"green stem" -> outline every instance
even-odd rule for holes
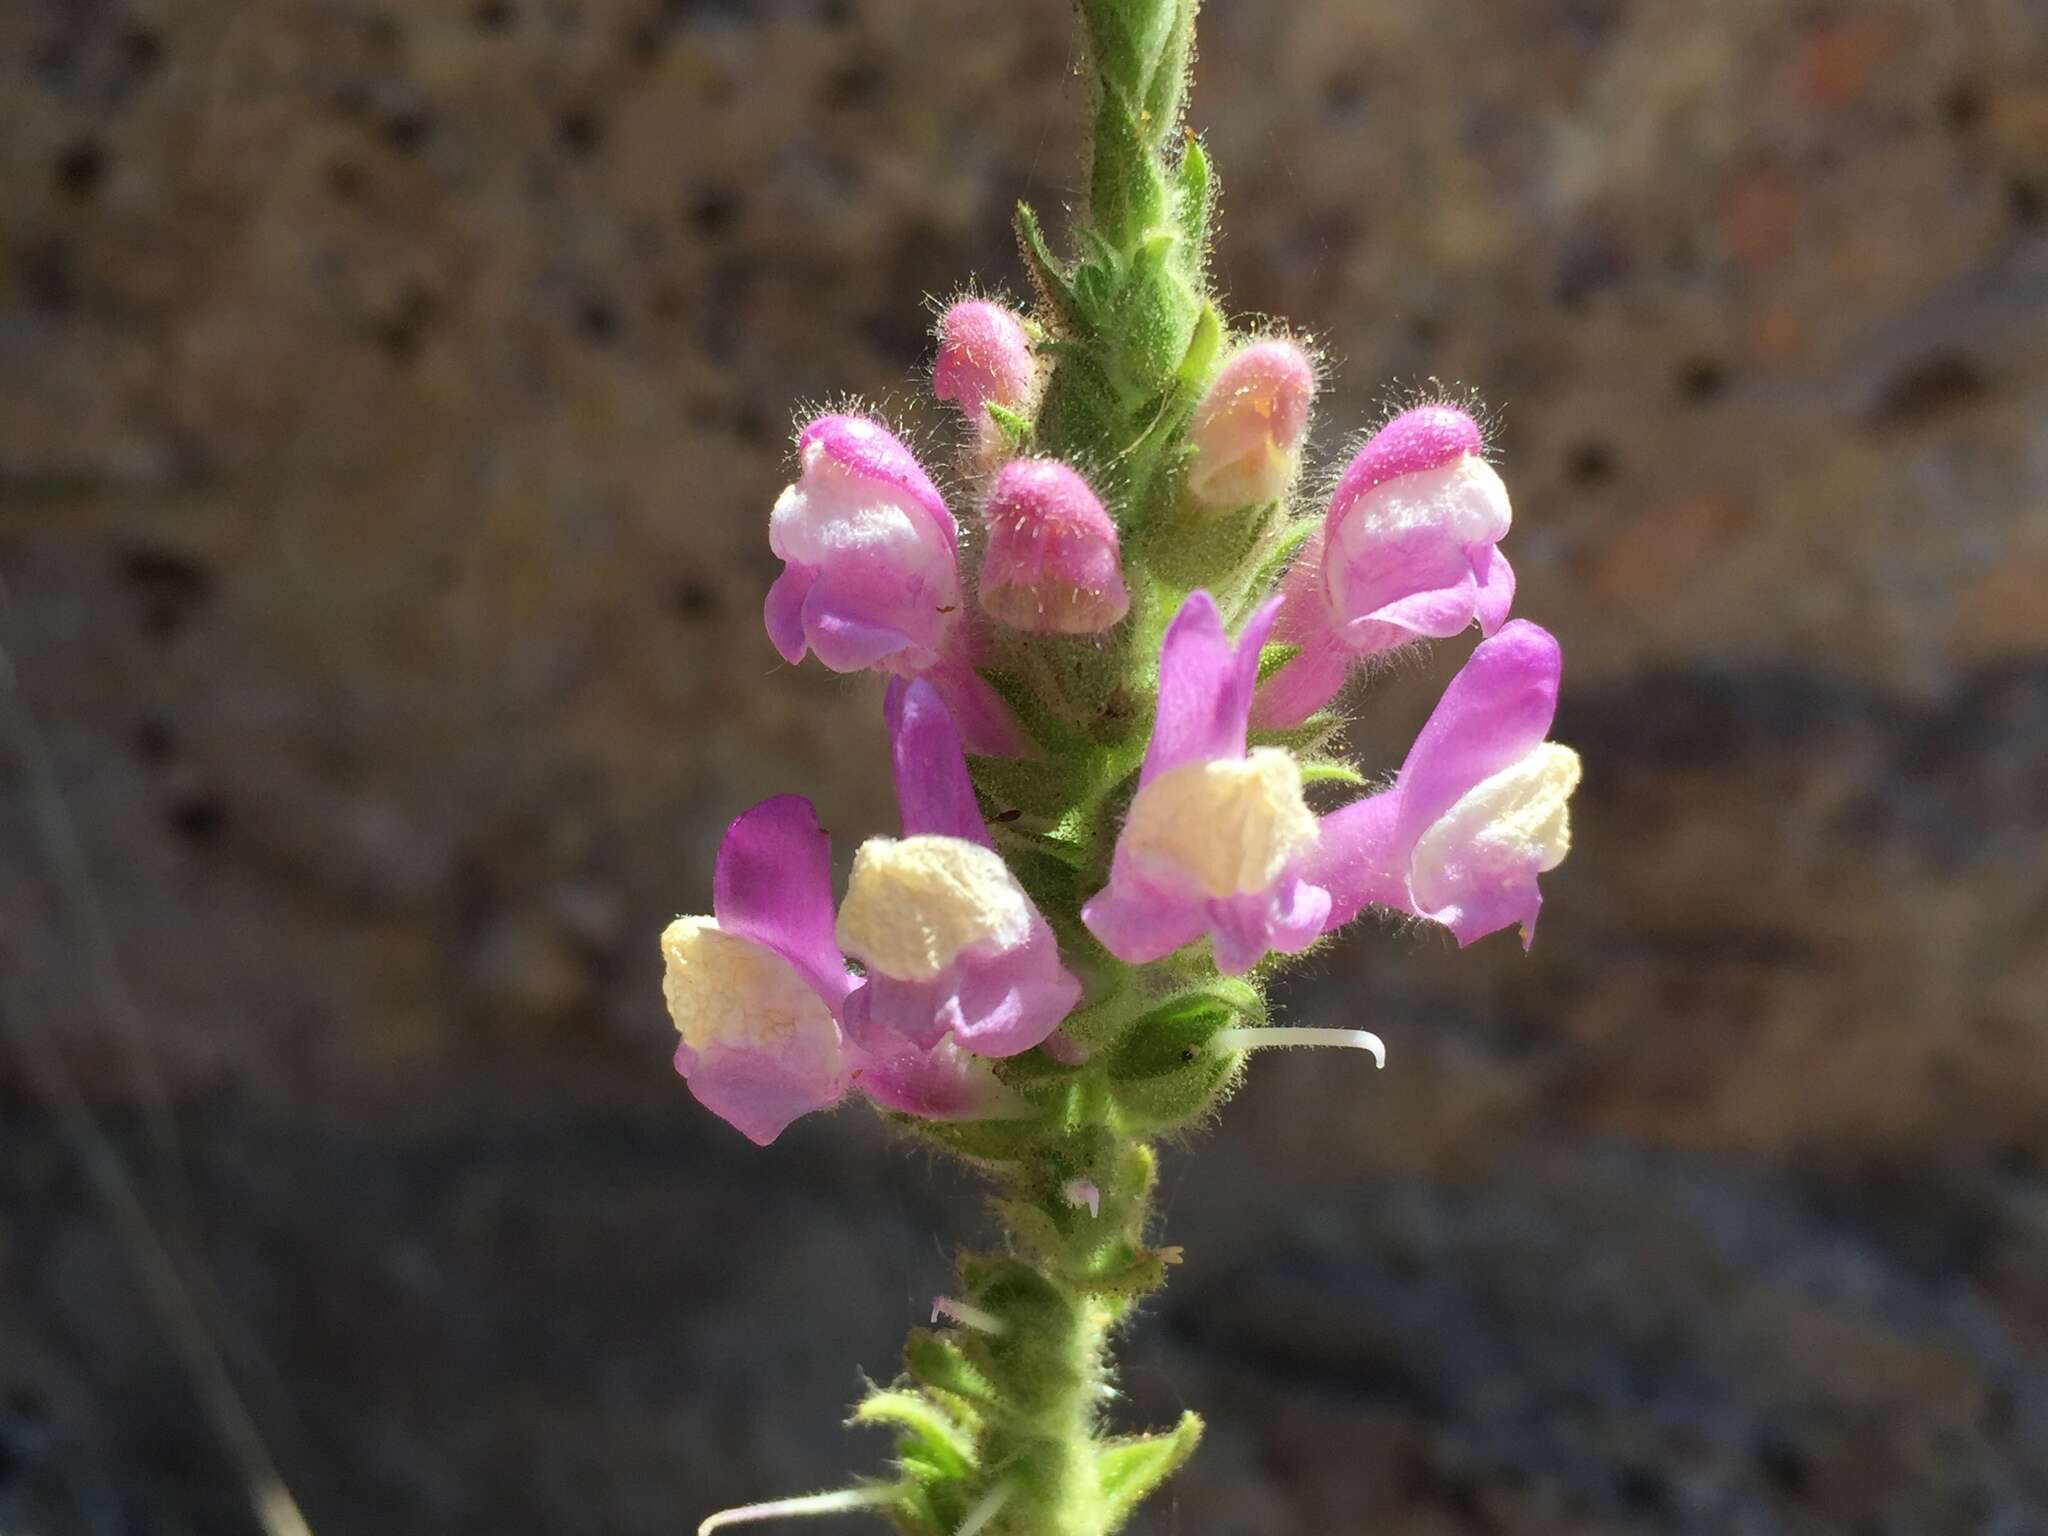
[[[985,1482],[982,1498],[1003,1491],[1002,1509],[988,1527],[1004,1536],[1104,1536],[1114,1528],[1100,1473],[1102,1415],[1110,1387],[1109,1337],[1136,1297],[1156,1288],[1165,1262],[1144,1244],[1153,1184],[1154,1156],[1142,1141],[1111,1129],[1099,1094],[1096,1103],[1076,1107],[1085,1118],[1016,1170],[997,1206],[1007,1230],[1006,1254],[963,1259],[960,1272],[967,1301],[986,1316],[952,1334],[963,1355],[994,1390],[978,1452]]]

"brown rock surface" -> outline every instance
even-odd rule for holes
[[[928,294],[1020,281],[1004,222],[1017,195],[1054,207],[1072,180],[1079,101],[1064,6],[833,0],[0,0],[0,542],[8,655],[35,710],[179,1124],[208,1254],[251,1396],[323,1536],[357,1531],[682,1530],[716,1504],[826,1484],[882,1454],[836,1430],[860,1366],[883,1374],[975,1208],[855,1114],[806,1124],[764,1155],[694,1110],[668,1072],[652,935],[703,897],[721,824],[763,792],[810,792],[842,845],[888,819],[872,689],[776,661],[757,623],[794,405],[859,393],[919,424]],[[1190,1261],[1134,1341],[1133,1418],[1202,1405],[1214,1434],[1159,1532],[2028,1532],[2048,1515],[2048,11],[2026,0],[1631,5],[1615,0],[1211,0],[1195,103],[1227,185],[1220,270],[1235,305],[1312,327],[1339,366],[1321,420],[1331,455],[1397,391],[1451,379],[1496,407],[1525,610],[1559,632],[1569,659],[1561,729],[1589,772],[1535,953],[1367,932],[1294,988],[1303,1017],[1368,1020],[1394,1049],[1387,1074],[1265,1062],[1220,1129],[1172,1167],[1168,1218]],[[47,1533],[242,1529],[241,1504],[98,1212],[11,1054],[0,1072],[0,1528]],[[87,931],[40,859],[31,776],[10,752],[0,813],[0,1009],[56,1034],[141,1162],[145,1102],[96,988]],[[1452,645],[1359,698],[1358,755],[1387,768],[1462,649]]]

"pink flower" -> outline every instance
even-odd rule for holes
[[[1157,713],[1137,792],[1116,845],[1108,886],[1082,907],[1083,922],[1113,955],[1131,964],[1153,961],[1206,934],[1212,939],[1217,968],[1232,975],[1247,970],[1271,950],[1297,954],[1322,933],[1331,904],[1329,894],[1300,873],[1319,841],[1319,826],[1304,799],[1300,769],[1290,754],[1270,747],[1246,751],[1247,720],[1262,647],[1278,604],[1268,603],[1247,624],[1234,650],[1208,593],[1191,593],[1166,631],[1161,652]]]
[[[1511,526],[1510,504],[1504,484],[1482,457],[1479,428],[1465,411],[1433,404],[1399,414],[1365,444],[1340,480],[1320,531],[1298,557],[1283,586],[1284,606],[1276,637],[1302,651],[1261,689],[1254,717],[1261,729],[1283,729],[1299,723],[1334,697],[1354,661],[1425,638],[1447,638],[1476,623],[1485,636],[1495,632],[1507,616],[1514,594],[1514,573],[1496,546]]]
[[[1111,628],[1128,612],[1129,597],[1122,575],[1116,527],[1087,482],[1069,466],[1054,460],[1014,460],[998,472],[983,513],[988,540],[980,574],[979,593],[983,610],[1011,627],[1030,632],[1095,635]]]
[[[915,672],[934,665],[943,654],[960,600],[956,523],[938,491],[908,448],[878,423],[853,415],[827,415],[811,422],[799,436],[800,478],[779,497],[770,519],[770,548],[787,564],[768,595],[764,617],[776,649],[793,665],[811,651],[832,671],[855,672],[886,664],[891,671]]]
[[[898,1039],[928,1050],[948,1040],[978,1056],[1005,1057],[1033,1048],[1049,1037],[1080,999],[1080,983],[1062,966],[1055,940],[1043,917],[992,846],[975,800],[957,732],[936,692],[922,681],[891,686],[887,709],[904,837],[872,839],[860,848],[837,926],[838,943],[867,968],[867,981],[850,997],[845,1017],[854,1038],[873,1052]]]
[[[1314,366],[1304,351],[1293,342],[1276,339],[1249,344],[1233,355],[1222,367],[1197,407],[1189,430],[1194,456],[1187,478],[1187,490],[1197,503],[1210,511],[1223,512],[1270,502],[1284,494],[1296,471],[1315,387]]]
[[[906,446],[877,422],[854,415],[826,415],[811,422],[799,436],[800,478],[780,496],[770,518],[770,546],[786,564],[765,601],[764,622],[779,653],[794,665],[811,652],[837,673],[879,669],[903,676],[927,676],[948,700],[976,752],[1012,756],[1024,745],[1005,708],[973,669],[975,637],[963,613],[955,520],[929,477]]]
[[[933,392],[939,399],[953,402],[976,429],[985,450],[1001,441],[1001,433],[986,408],[990,403],[1021,414],[1029,411],[1038,387],[1038,368],[1024,324],[1018,316],[1002,306],[983,300],[964,300],[951,305],[940,324],[940,346],[933,366]]]
[[[807,799],[781,795],[752,808],[733,821],[720,845],[714,875],[713,917],[678,917],[663,934],[664,994],[680,1037],[674,1063],[698,1101],[760,1145],[769,1145],[794,1118],[834,1104],[854,1085],[890,1109],[936,1119],[973,1118],[992,1112],[1003,1093],[985,1069],[953,1052],[926,1053],[901,1044],[873,1053],[849,1045],[840,1027],[847,1000],[857,985],[834,941],[829,841]]]
[[[836,1102],[846,1090],[848,1066],[837,1015],[855,985],[833,940],[828,838],[818,827],[809,801],[784,795],[755,806],[732,822],[719,848],[714,876],[713,917],[678,917],[662,935],[665,997],[680,1036],[675,1062],[697,1099],[760,1145],[769,1144],[793,1118]]]
[[[1560,864],[1570,847],[1569,798],[1580,780],[1580,759],[1570,748],[1545,740],[1554,716],[1561,668],[1560,648],[1547,630],[1517,619],[1480,644],[1449,686],[1415,742],[1392,788],[1345,806],[1324,819],[1322,844],[1309,862],[1309,875],[1333,893],[1332,926],[1348,921],[1369,903],[1443,923],[1463,946],[1500,929],[1519,924],[1525,948],[1532,942],[1541,900],[1537,877]]]

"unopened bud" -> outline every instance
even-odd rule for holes
[[[1241,349],[1225,363],[1197,408],[1189,433],[1195,455],[1186,486],[1194,501],[1208,511],[1223,512],[1273,501],[1283,494],[1295,475],[1315,387],[1314,367],[1305,352],[1293,342],[1277,339],[1254,343]]]
[[[939,350],[933,366],[933,394],[956,405],[980,434],[985,445],[996,439],[1000,430],[986,408],[991,404],[1019,414],[1029,412],[1038,386],[1038,367],[1022,320],[1008,309],[984,300],[964,300],[951,306],[941,322]]]
[[[988,540],[981,571],[980,600],[983,608],[999,621],[1030,633],[1099,634],[1117,624],[1129,609],[1129,596],[1122,574],[1117,531],[1107,512],[1081,475],[1054,460],[1016,460],[999,471],[984,511]]]

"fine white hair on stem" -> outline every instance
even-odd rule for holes
[[[1329,1047],[1364,1050],[1372,1053],[1377,1068],[1384,1069],[1387,1049],[1378,1036],[1367,1031],[1351,1029],[1298,1027],[1265,1027],[1261,1028],[1233,1028],[1220,1031],[1212,1040],[1214,1048],[1224,1051],[1295,1047]]]
[[[894,1487],[881,1486],[843,1489],[832,1492],[764,1502],[721,1511],[706,1518],[697,1528],[697,1536],[705,1536],[727,1527],[782,1518],[802,1518],[854,1512],[879,1507],[895,1502],[901,1492]]]
[[[989,1335],[998,1335],[1006,1331],[1007,1326],[1002,1319],[969,1303],[951,1297],[938,1297],[933,1300],[931,1318],[934,1323],[944,1316],[959,1325]]]
[[[1014,1484],[998,1484],[978,1501],[962,1520],[954,1536],[975,1536],[1000,1514],[1014,1492]]]

